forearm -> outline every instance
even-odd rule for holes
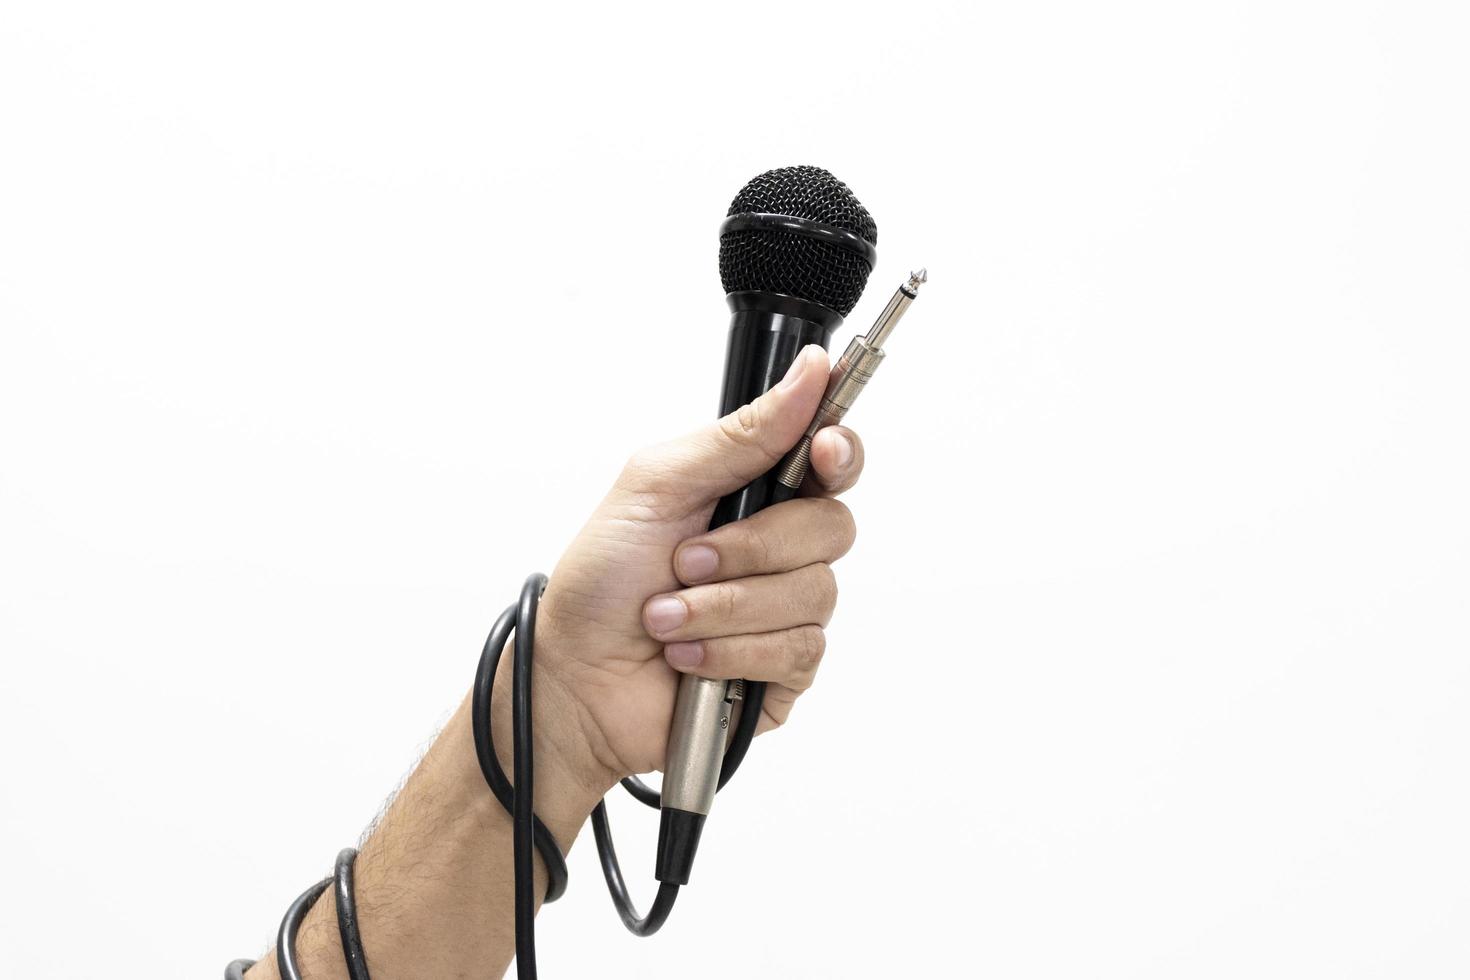
[[[512,820],[487,788],[477,764],[466,697],[361,849],[355,864],[355,893],[366,957],[375,980],[427,980],[473,975],[500,976],[514,957]],[[535,809],[564,850],[570,847],[587,815],[614,780],[612,773],[568,762],[566,740],[580,736],[560,723],[555,692],[536,689]],[[334,895],[329,888],[307,914],[297,941],[298,957],[307,980],[346,980],[347,974],[337,926]],[[511,781],[509,656],[504,657],[498,674],[492,718],[497,753]],[[247,973],[248,980],[275,980],[279,975],[274,954],[265,957]],[[546,887],[545,869],[537,858],[535,889],[538,905]]]

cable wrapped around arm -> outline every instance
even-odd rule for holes
[[[559,843],[532,809],[534,786],[532,683],[535,620],[547,577],[537,572],[525,579],[519,599],[495,620],[482,650],[472,691],[472,735],[479,766],[488,787],[513,820],[517,976],[522,980],[535,980],[533,846],[541,855],[549,876],[544,902],[554,902],[567,891],[568,869]],[[303,980],[294,944],[302,922],[315,901],[333,885],[339,929],[350,980],[370,980],[357,918],[353,882],[356,849],[339,852],[333,875],[313,885],[294,900],[280,924],[275,948],[281,980]],[[600,863],[616,910],[627,929],[636,936],[650,936],[662,927],[675,903],[680,885],[662,882],[647,915],[639,915],[632,903],[612,840],[605,800],[591,814]],[[512,684],[512,719],[514,786],[496,756],[491,727],[491,712],[495,677],[504,649],[513,636],[515,642]],[[765,683],[747,682],[739,721],[725,754],[717,786],[723,788],[742,762],[759,721],[765,692]],[[621,780],[630,795],[654,809],[660,807],[660,792],[633,776]],[[225,969],[226,980],[241,980],[253,961],[237,959]]]

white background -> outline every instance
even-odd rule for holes
[[[288,901],[358,835],[468,685],[484,631],[530,570],[548,569],[629,451],[711,416],[727,321],[716,269],[716,226],[738,186],[769,166],[816,162],[846,180],[880,220],[880,265],[850,326],[865,325],[911,265],[928,264],[933,281],[892,342],[889,364],[851,418],[869,444],[869,473],[850,499],[861,524],[821,680],[785,731],[761,742],[709,825],[696,881],[655,940],[625,936],[604,893],[589,836],[573,852],[571,894],[539,921],[544,977],[783,977],[1464,977],[1470,969],[1470,464],[1468,26],[1459,4],[896,4],[585,5],[30,3],[7,5],[0,26],[0,938],[9,977],[216,976],[230,958],[261,953]],[[641,902],[650,897],[654,817],[620,798],[613,815]]]

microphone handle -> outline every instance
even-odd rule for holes
[[[659,881],[686,884],[702,827],[716,793],[738,683],[686,675],[681,675],[669,739],[660,805],[662,809],[656,875]],[[782,379],[802,348],[814,343],[826,347],[843,318],[830,309],[792,297],[762,292],[735,292],[726,297],[732,312],[719,415],[726,415],[759,396]],[[709,524],[711,529],[746,517],[780,500],[776,467],[719,501]]]

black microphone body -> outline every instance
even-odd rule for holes
[[[764,683],[737,684],[685,675],[681,677],[661,795],[661,820],[655,877],[662,882],[686,885],[703,825],[723,775],[737,767],[758,721],[764,694]],[[802,349],[814,343],[826,347],[843,318],[830,309],[785,295],[744,290],[727,296],[731,317],[719,412],[722,417],[759,397],[782,379]],[[774,502],[778,483],[775,467],[718,502],[709,525],[711,529],[748,517]],[[745,700],[740,727],[750,727],[733,757],[724,759],[726,736],[737,697]]]
[[[732,205],[721,235],[721,274],[731,315],[719,412],[723,417],[756,398],[782,379],[802,348],[815,343],[825,348],[859,297],[876,256],[876,224],[846,186],[818,167],[796,167],[766,172],[748,183]],[[740,764],[759,719],[765,690],[764,683],[714,680],[685,675],[680,678],[660,799],[661,817],[656,866],[656,878],[665,884],[686,885],[703,826],[716,792]],[[711,529],[745,518],[781,499],[777,472],[774,468],[718,502],[710,523]],[[735,735],[725,747],[736,700],[745,700]]]

